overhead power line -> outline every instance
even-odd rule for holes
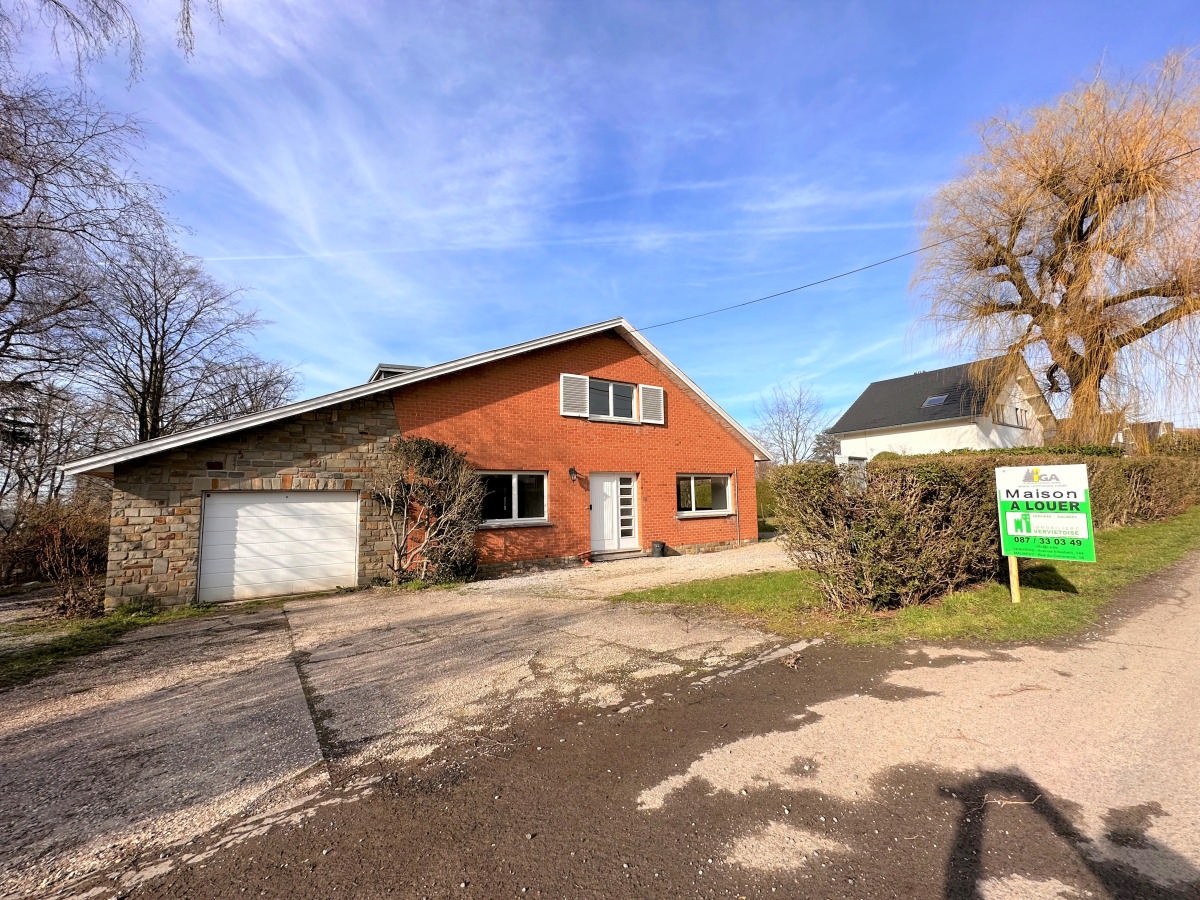
[[[934,242],[854,268],[831,275],[794,287],[756,298],[639,328],[640,332],[668,326],[760,303],[805,290],[844,278],[912,256],[919,254],[947,243],[968,236],[970,232],[965,231]],[[1193,147],[1174,156],[1165,159],[1123,176],[1120,180],[1124,180],[1191,155],[1200,151],[1200,147]],[[1052,202],[1030,211],[1032,213],[1040,212],[1057,204]],[[1118,183],[1114,179],[1110,184]]]

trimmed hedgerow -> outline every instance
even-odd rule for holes
[[[956,589],[996,576],[1000,563],[994,472],[996,466],[1085,463],[1088,467],[1094,526],[1099,529],[1169,517],[1200,501],[1200,460],[1165,457],[1124,457],[1041,454],[944,455],[873,461],[865,467],[806,464],[778,467],[769,476],[777,501],[777,515],[788,551],[798,564],[815,569],[825,601],[835,609],[900,607],[928,602]]]

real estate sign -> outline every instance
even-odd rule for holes
[[[996,485],[1003,553],[1008,556],[1095,562],[1095,553],[1086,464],[1068,465],[1001,467],[996,469]]]

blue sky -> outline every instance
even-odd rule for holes
[[[961,361],[915,324],[926,306],[910,289],[913,258],[775,300],[663,328],[655,324],[787,289],[914,248],[919,243],[922,202],[976,147],[974,126],[995,114],[1050,101],[1104,64],[1111,73],[1135,73],[1170,51],[1200,43],[1200,18],[1192,2],[1006,2],[635,2],[308,2],[224,0],[221,28],[198,12],[196,53],[189,61],[175,48],[171,1],[145,14],[146,67],[132,85],[122,58],[93,67],[87,82],[105,104],[144,122],[139,172],[169,190],[168,210],[188,230],[181,243],[271,321],[256,340],[257,352],[297,367],[305,397],[363,382],[379,361],[428,364],[623,315],[734,415],[752,425],[754,402],[777,384],[805,383],[838,414],[872,381]]]

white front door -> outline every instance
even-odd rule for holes
[[[636,476],[632,474],[593,474],[589,475],[590,485],[591,517],[591,549],[593,553],[602,553],[639,548],[636,517]]]

